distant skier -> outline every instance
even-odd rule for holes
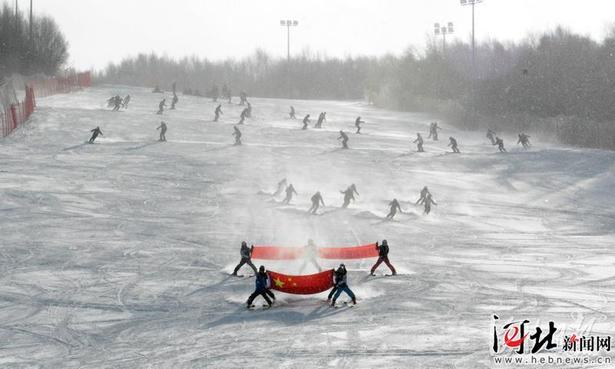
[[[242,144],[241,140],[242,134],[240,130],[235,126],[234,127],[234,131],[232,135],[235,137],[235,141],[234,145],[240,145]]]
[[[255,286],[255,290],[249,297],[247,301],[247,309],[255,307],[252,304],[255,298],[260,295],[264,298],[268,305],[268,307],[271,307],[273,303],[269,296],[273,297],[273,301],[275,301],[275,297],[270,290],[271,285],[271,281],[269,276],[266,271],[264,266],[261,265],[257,274],[256,275]]]
[[[246,115],[247,118],[251,118],[252,116],[252,108],[251,103],[247,102]]]
[[[428,194],[430,194],[430,193],[427,186],[425,186],[420,192],[420,197],[416,202],[415,204],[418,205],[422,204],[425,200]]]
[[[397,199],[393,199],[389,204],[390,210],[386,217],[387,220],[392,220],[398,211],[401,213],[403,213],[403,212],[399,203]]]
[[[344,196],[344,202],[342,206],[342,208],[346,208],[350,205],[350,201],[355,201],[355,199],[354,194],[359,195],[359,194],[356,188],[355,184],[351,184],[345,191],[340,191]]]
[[[496,136],[494,145],[497,145],[499,150],[499,152],[507,152],[504,146],[504,142],[501,138],[497,137]]]
[[[172,100],[170,109],[173,110],[175,110],[175,107],[178,101],[178,96],[174,93],[173,95],[173,99]]]
[[[119,111],[122,105],[122,98],[118,95],[117,95],[113,98],[113,102],[114,108],[113,106],[113,111]]]
[[[496,143],[495,138],[496,132],[488,128],[486,136],[490,141],[492,145],[495,145]]]
[[[357,128],[356,133],[357,134],[361,134],[361,124],[362,124],[366,123],[360,119],[362,118],[360,116],[356,118],[355,123],[355,127]]]
[[[254,272],[255,276],[257,274],[257,270],[253,263],[252,264],[251,258],[254,247],[255,246],[249,247],[248,247],[246,242],[244,240],[241,245],[240,253],[241,257],[241,259],[237,266],[235,268],[232,274],[233,276],[237,276],[237,273],[244,264],[246,264],[252,268]]]
[[[128,108],[128,105],[131,99],[131,97],[129,93],[123,100],[122,103],[123,108],[126,109]]]
[[[247,102],[247,95],[245,91],[241,91],[240,94],[240,101],[239,105],[245,105]]]
[[[519,137],[518,140],[517,144],[522,144],[523,148],[527,150],[531,145],[530,144],[529,140],[530,136],[525,134],[526,133],[521,133],[517,136]]]
[[[287,179],[285,178],[278,182],[278,186],[276,190],[273,194],[274,197],[280,195],[285,189],[287,185]]]
[[[434,141],[438,141],[438,130],[442,129],[439,127],[437,122],[432,122],[430,125],[430,132],[428,138],[432,138]]]
[[[290,106],[289,118],[294,120],[295,119],[296,119],[295,113],[296,115],[295,108],[292,106]]]
[[[431,194],[427,194],[427,195],[423,201],[422,202],[424,205],[424,214],[428,215],[430,213],[432,204],[437,206],[437,203],[432,199],[432,195]]]
[[[310,263],[315,266],[319,273],[322,269],[317,261],[318,253],[318,249],[313,240],[309,239],[307,244],[304,248],[303,258],[303,262],[299,269],[299,274],[302,274],[304,270],[308,263]]]
[[[215,112],[215,116],[213,121],[217,123],[220,117],[223,113],[221,107],[222,105],[220,104],[216,107]]]
[[[159,115],[163,114],[164,109],[166,106],[166,99],[163,99],[159,104],[159,109],[157,113]]]
[[[370,273],[373,277],[375,271],[382,262],[383,262],[388,266],[392,273],[393,276],[397,274],[395,269],[389,261],[388,256],[389,252],[389,248],[387,240],[383,240],[380,246],[377,241],[375,246],[378,251],[379,257],[377,261],[371,269]]]
[[[417,152],[424,152],[423,145],[424,142],[422,137],[420,133],[417,132],[417,138],[412,142],[417,144]]]
[[[324,201],[320,192],[318,190],[311,198],[311,202],[312,204],[308,212],[312,214],[316,214],[316,213],[322,203],[323,208],[325,205]]]
[[[160,129],[160,136],[159,141],[163,142],[167,142],[166,137],[167,126],[165,122],[161,121],[161,123],[159,127],[157,127],[157,130]]]
[[[244,122],[248,114],[248,109],[246,108],[244,108],[240,114],[240,120],[237,124],[241,125],[245,123]]]
[[[322,125],[323,121],[326,121],[326,112],[321,112],[319,115],[317,122],[314,128],[322,128]]]
[[[347,143],[349,139],[346,133],[341,130],[340,131],[340,135],[338,138],[338,140],[342,139],[342,147],[343,149],[347,149],[349,148],[347,144]]]
[[[283,203],[288,205],[292,199],[293,194],[297,195],[297,193],[293,185],[291,183],[285,190],[286,194],[285,198],[283,201]]]
[[[456,140],[456,139],[451,136],[450,138],[449,136],[449,142],[448,147],[449,145],[452,149],[453,153],[460,153],[459,149],[458,148],[458,144]]]
[[[341,293],[341,292],[345,292],[351,299],[353,304],[356,305],[356,298],[354,294],[350,289],[347,283],[347,271],[344,264],[340,264],[339,268],[335,271],[334,276],[334,285],[335,293],[331,302],[331,306],[335,307],[336,302]]]
[[[92,135],[88,142],[91,144],[93,144],[96,138],[100,135],[102,136],[103,134],[99,127],[97,126],[95,129],[91,130],[92,134]]]
[[[310,114],[308,114],[304,117],[303,121],[303,125],[302,130],[307,130],[308,126],[308,125],[310,122]]]

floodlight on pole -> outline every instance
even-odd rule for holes
[[[484,0],[460,0],[460,4],[463,6],[471,6],[472,10],[472,38],[471,42],[472,52],[472,112],[475,119],[476,101],[475,83],[476,75],[476,59],[475,36],[475,5],[480,3]]]
[[[290,29],[291,27],[295,27],[299,24],[297,20],[280,20],[280,26],[286,27],[287,29],[287,59],[289,63],[290,61]]]
[[[448,22],[446,25],[442,25],[439,23],[434,23],[434,34],[435,36],[439,36],[441,35],[443,39],[443,55],[446,51],[446,35],[449,34],[453,34],[454,32],[454,26],[452,22]]]

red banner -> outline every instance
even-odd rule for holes
[[[378,250],[373,242],[372,244],[350,247],[336,247],[318,248],[318,256],[323,259],[360,259],[365,258],[378,257]],[[274,260],[292,260],[302,258],[305,250],[303,247],[287,247],[265,246],[255,246],[251,257],[255,259]]]
[[[254,249],[252,253],[252,258],[256,259],[273,260],[290,260],[297,259],[303,257],[304,248],[279,247],[271,246],[254,246]]]
[[[314,294],[323,292],[333,287],[333,277],[334,271],[333,269],[310,275],[287,275],[271,271],[268,271],[271,281],[271,288],[285,293],[294,294]]]
[[[325,259],[361,259],[365,258],[378,257],[379,253],[375,243],[366,245],[351,247],[322,248],[319,249],[319,257]]]

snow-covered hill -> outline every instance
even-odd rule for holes
[[[594,335],[613,333],[615,312],[615,195],[615,153],[555,146],[533,138],[535,147],[525,153],[515,145],[515,135],[504,135],[509,154],[498,154],[481,132],[461,132],[443,124],[440,142],[426,141],[424,154],[415,153],[414,135],[426,132],[432,116],[379,110],[359,102],[297,101],[252,98],[253,116],[242,128],[244,146],[233,146],[232,128],[242,108],[224,103],[221,122],[212,123],[214,103],[207,99],[181,96],[176,110],[154,115],[161,96],[139,88],[97,87],[83,92],[40,99],[31,122],[0,143],[0,367],[83,368],[474,368],[491,367],[492,315],[507,319],[555,320],[561,323],[591,322]],[[302,247],[310,237],[322,246],[348,246],[388,239],[399,276],[366,278],[373,259],[349,263],[350,285],[359,298],[356,309],[331,309],[322,301],[327,294],[312,296],[278,295],[278,306],[268,311],[247,311],[244,305],[255,279],[227,276],[239,259],[240,242]],[[302,131],[300,121],[286,119],[291,103],[299,116],[327,111],[324,129]],[[269,195],[283,177],[293,183],[299,194],[288,207]],[[428,185],[438,205],[428,217],[414,204],[422,187]],[[105,100],[116,93],[133,95],[129,110],[115,113],[106,108]],[[354,183],[361,194],[349,209],[341,210],[342,190]],[[320,190],[327,206],[317,216],[307,215],[311,195]],[[392,198],[399,199],[405,212],[390,222],[382,221]],[[296,273],[297,263],[267,262],[268,269]],[[350,150],[341,150],[337,138],[340,128],[350,133]],[[447,142],[450,135],[458,138],[462,155],[448,154]],[[105,133],[92,146],[84,143],[96,125]],[[157,142],[160,119],[168,123],[167,143]],[[366,121],[362,136],[352,133],[357,115]],[[323,266],[334,267],[338,263],[323,261]]]

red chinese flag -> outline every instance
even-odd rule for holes
[[[325,259],[360,259],[365,258],[378,257],[379,253],[375,243],[366,245],[351,247],[325,248],[319,248],[319,257]]]
[[[303,295],[320,293],[333,287],[333,269],[310,275],[287,275],[271,271],[268,271],[271,281],[271,288],[285,293],[294,294],[303,294]]]
[[[291,260],[300,258],[303,256],[304,248],[279,247],[273,246],[254,246],[252,253],[252,258],[256,259],[275,260]]]

